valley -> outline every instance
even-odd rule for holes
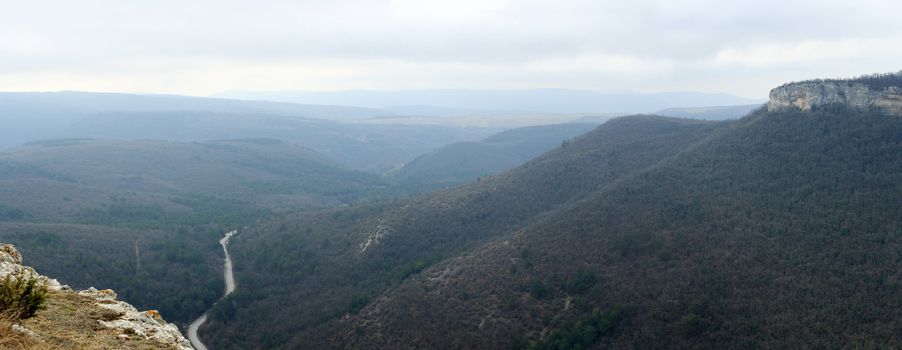
[[[236,286],[233,271],[232,261],[228,251],[228,246],[229,242],[238,232],[234,230],[226,233],[219,243],[222,247],[224,255],[223,270],[223,279],[225,283],[225,291],[221,299],[226,297],[234,291]],[[187,337],[196,350],[206,350],[206,347],[198,336],[198,328],[205,323],[207,318],[207,311],[188,326],[187,331]]]
[[[36,268],[63,277],[63,281],[80,289],[95,286],[112,287],[137,307],[159,309],[166,318],[184,327],[207,310],[219,297],[222,282],[216,271],[221,254],[214,243],[218,233],[285,215],[406,196],[428,190],[430,186],[410,186],[372,171],[414,156],[436,145],[487,133],[489,129],[408,126],[362,127],[306,118],[216,111],[153,111],[88,114],[66,130],[70,138],[33,141],[0,153],[0,238],[27,252]],[[81,108],[93,111],[109,108],[104,103],[143,109],[145,96],[116,95],[112,102],[106,94],[65,94],[41,96],[40,103],[49,104],[64,97],[80,100],[90,97],[100,101]],[[548,141],[534,145],[532,153],[551,147],[576,134],[553,134],[549,128]],[[474,162],[475,173],[490,174],[504,169]],[[164,98],[166,104],[175,99],[185,107],[199,108],[192,99]],[[37,101],[26,101],[22,111],[40,107]],[[233,107],[245,105],[239,101],[216,101]],[[507,166],[528,160],[522,155]],[[349,139],[366,140],[355,147]],[[13,103],[12,95],[5,95],[7,105]],[[358,171],[343,164],[357,165]],[[393,136],[379,140],[380,134]],[[402,129],[411,131],[405,138]],[[160,96],[149,99],[159,103]]]
[[[403,350],[798,349],[902,349],[902,34],[900,1],[764,0],[751,2],[567,0],[543,1],[472,0],[186,1],[7,1],[0,12],[0,349],[284,350],[295,349]]]
[[[536,348],[610,347],[627,348],[766,347],[849,344],[863,338],[892,348],[898,341],[885,330],[898,328],[891,301],[897,233],[900,163],[902,126],[892,113],[832,105],[825,109],[769,111],[762,107],[739,120],[720,122],[645,116],[616,118],[512,170],[458,187],[404,199],[285,216],[249,229],[234,250],[238,276],[261,287],[253,293],[238,292],[214,308],[208,328],[214,345],[225,350],[255,344],[278,349],[302,346],[356,348]],[[237,330],[265,323],[267,332],[249,336]],[[841,326],[846,333],[819,332]]]
[[[46,333],[45,321],[72,303],[89,310],[79,320],[103,325],[111,337],[129,342],[133,337],[135,317],[166,331],[163,343],[198,349],[284,349],[307,348],[381,349],[820,348],[900,348],[897,265],[902,239],[899,205],[902,192],[902,123],[898,104],[902,73],[786,83],[771,90],[768,104],[716,93],[598,93],[575,90],[529,90],[505,93],[467,90],[331,93],[284,92],[282,100],[322,103],[356,97],[362,102],[349,106],[160,95],[88,93],[0,93],[0,105],[10,111],[1,117],[16,122],[0,152],[0,238],[10,262],[21,266],[20,249],[34,268],[59,279],[52,292],[77,292],[78,296],[50,293],[53,310],[29,314]],[[597,103],[639,108],[657,113],[622,115]],[[127,312],[97,312],[120,297]],[[423,104],[375,105],[413,95]],[[521,102],[530,110],[522,113],[508,107]],[[46,131],[33,123],[54,121]],[[731,100],[735,105],[701,104]],[[56,345],[74,341],[54,338]]]

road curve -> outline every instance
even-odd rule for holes
[[[237,229],[226,233],[224,237],[219,242],[223,249],[225,258],[224,263],[224,268],[225,292],[220,300],[230,294],[235,290],[235,283],[232,266],[232,262],[227,248],[229,241],[237,232]],[[206,322],[209,310],[190,324],[187,333],[189,340],[196,350],[207,350],[206,346],[201,341],[198,336],[198,330],[200,326]]]

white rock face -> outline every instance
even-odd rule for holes
[[[92,287],[76,293],[97,300],[97,306],[113,311],[121,315],[118,318],[110,321],[98,321],[101,325],[107,328],[126,330],[135,336],[152,339],[162,344],[170,344],[184,350],[193,349],[189,342],[181,333],[176,326],[165,322],[157,310],[139,311],[133,306],[125,302],[116,300],[117,296],[113,290],[98,290]]]
[[[370,231],[363,234],[365,238],[358,246],[358,254],[362,254],[366,252],[368,248],[379,244],[383,238],[390,234],[392,230],[391,227],[384,223],[384,219],[379,218],[375,226]]]
[[[92,287],[86,290],[74,292],[68,286],[62,285],[56,280],[38,274],[33,268],[22,265],[22,257],[12,244],[0,244],[0,280],[11,274],[15,278],[37,278],[51,290],[66,293],[73,293],[94,299],[97,306],[113,311],[121,316],[109,321],[97,321],[104,327],[122,330],[134,337],[140,337],[157,341],[162,345],[173,346],[181,350],[193,350],[191,344],[181,333],[175,325],[165,322],[157,310],[139,311],[133,306],[125,302],[116,300],[117,296],[113,290],[98,290]],[[31,332],[23,328],[20,332],[26,333]]]
[[[0,279],[7,278],[5,277],[11,275],[15,278],[36,278],[51,291],[72,290],[68,286],[62,285],[55,279],[40,275],[31,267],[22,265],[22,256],[12,244],[0,244]]]
[[[809,111],[813,108],[835,104],[845,105],[852,109],[864,111],[880,111],[893,115],[902,115],[902,87],[891,86],[880,90],[875,90],[864,84],[851,81],[814,81],[810,82],[792,83],[772,89],[769,94],[768,111],[776,111],[790,109],[798,109],[804,111]]]

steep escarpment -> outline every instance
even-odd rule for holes
[[[126,302],[116,300],[117,294],[111,290],[98,290],[92,287],[86,290],[76,291],[54,279],[39,274],[32,268],[22,264],[22,256],[15,247],[9,244],[0,244],[0,280],[4,283],[21,280],[36,280],[35,289],[47,290],[41,307],[33,316],[22,319],[7,317],[0,318],[0,338],[4,338],[0,347],[5,348],[39,349],[48,348],[71,349],[171,349],[185,350],[193,349],[187,339],[182,336],[177,327],[164,321],[156,310],[140,311]]]
[[[859,78],[844,80],[813,80],[786,84],[771,90],[768,111],[777,111],[789,109],[797,109],[805,111],[831,106],[839,106],[860,111],[877,111],[895,115],[902,115],[902,72],[893,74],[865,76]]]

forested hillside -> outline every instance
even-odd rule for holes
[[[838,109],[810,112],[758,112],[735,122],[707,123],[652,117],[620,118],[513,171],[457,189],[381,206],[358,207],[281,219],[247,232],[235,247],[240,279],[254,286],[217,307],[208,339],[225,348],[257,344],[275,347],[425,348],[436,347],[490,348],[685,347],[755,348],[825,346],[896,347],[900,309],[895,264],[902,244],[899,202],[902,196],[902,118]],[[239,331],[250,327],[267,331],[250,335]]]
[[[347,169],[329,161],[313,151],[273,139],[246,139],[200,142],[138,141],[69,139],[37,142],[0,154],[0,240],[14,244],[29,257],[29,264],[78,288],[113,288],[126,300],[141,308],[159,309],[167,319],[180,323],[196,318],[219,297],[223,284],[220,269],[221,249],[216,242],[223,233],[284,212],[351,203],[384,195],[385,183],[374,175]]]
[[[489,347],[512,346],[542,348],[605,347],[630,348],[734,348],[900,346],[892,330],[900,327],[896,264],[900,245],[899,201],[902,197],[902,121],[898,117],[834,111],[814,113],[757,114],[724,128],[704,142],[640,174],[536,221],[523,231],[516,231],[423,273],[385,295],[340,326],[336,341],[350,340],[351,347],[423,347],[431,344]]]
[[[187,322],[204,312],[219,296],[223,287],[220,265],[220,250],[215,241],[230,227],[198,223],[148,229],[117,226],[73,224],[52,224],[9,222],[0,222],[0,242],[14,242],[24,252],[29,252],[25,262],[32,266],[38,266],[50,273],[58,274],[60,282],[76,288],[86,289],[92,286],[101,289],[114,288],[121,298],[140,308],[158,310],[171,321],[182,323]]]
[[[366,191],[384,185],[377,177],[338,166],[310,150],[272,139],[241,139],[191,143],[158,141],[115,141],[71,139],[37,142],[0,154],[0,202],[17,209],[21,216],[32,221],[63,221],[91,223],[115,223],[118,219],[133,221],[129,215],[145,216],[149,220],[172,222],[178,220],[170,215],[202,206],[223,206],[241,210],[264,208],[278,211],[293,208],[314,207],[352,201]],[[210,213],[226,214],[223,207]]]
[[[477,142],[459,142],[446,145],[432,152],[420,156],[395,171],[388,173],[386,177],[407,187],[430,189],[455,186],[482,176],[493,175],[515,167],[584,133],[598,125],[589,123],[566,123],[518,128],[504,131]]]
[[[5,1],[0,12],[0,350],[126,349],[233,350],[479,350],[724,349],[902,350],[902,69],[902,0],[846,1],[383,0],[171,1]]]
[[[380,174],[413,159],[422,154],[453,142],[475,141],[495,133],[495,129],[433,125],[368,124],[309,118],[289,114],[178,110],[126,112],[110,112],[89,115],[79,119],[60,132],[57,137],[142,140],[147,139],[188,142],[230,139],[274,139],[311,149],[334,162],[354,169]]]
[[[510,172],[481,180],[459,188],[395,202],[302,214],[256,226],[244,232],[232,246],[239,283],[254,288],[240,288],[215,309],[209,329],[203,329],[204,339],[218,348],[241,348],[257,344],[267,347],[327,346],[322,332],[336,332],[336,322],[346,315],[356,313],[384,293],[433,264],[462,254],[512,230],[520,229],[545,213],[639,172],[697,142],[718,127],[718,123],[651,117],[636,117],[615,120]],[[263,330],[252,334],[242,331],[249,328]]]

